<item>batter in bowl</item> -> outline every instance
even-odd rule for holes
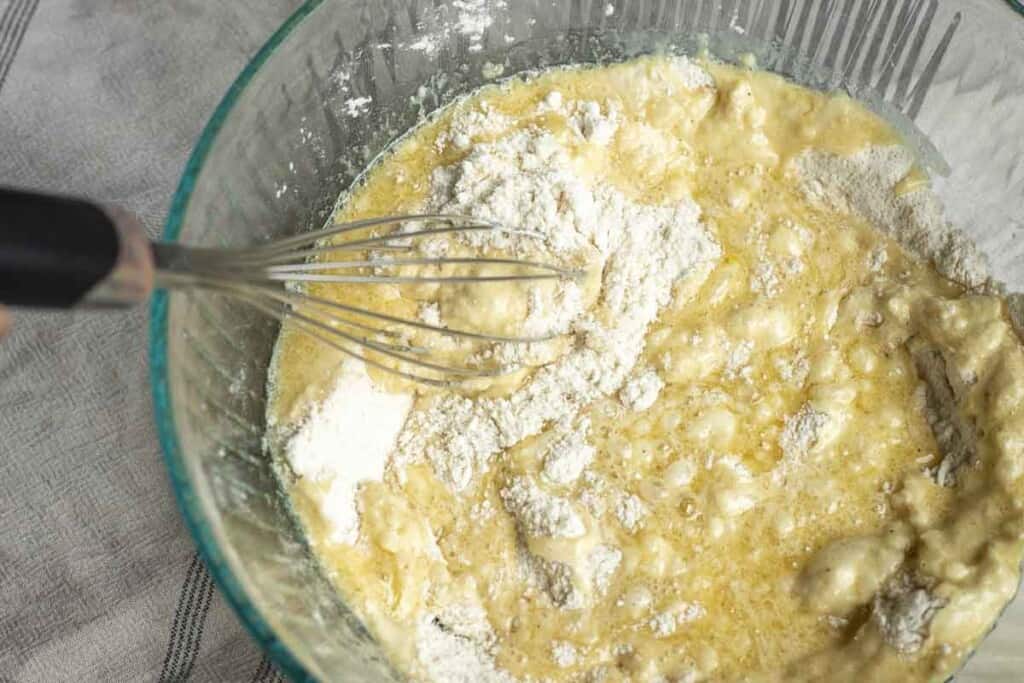
[[[430,211],[472,215],[541,233],[541,241],[489,232],[437,237],[417,247],[426,255],[543,254],[586,270],[586,278],[534,285],[376,287],[344,294],[428,323],[553,337],[529,346],[498,344],[479,351],[480,359],[519,370],[455,390],[431,390],[366,367],[284,326],[272,369],[269,440],[311,545],[342,593],[403,671],[420,681],[942,680],[958,667],[1017,589],[1022,525],[1024,355],[1002,299],[993,294],[975,251],[945,224],[923,173],[891,127],[851,99],[808,91],[771,74],[677,57],[650,57],[614,66],[557,70],[485,88],[409,133],[342,203],[341,219]],[[339,297],[336,285],[314,285],[313,294]]]

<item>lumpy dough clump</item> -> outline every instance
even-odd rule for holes
[[[292,501],[330,577],[398,665],[417,681],[942,680],[958,667],[1015,592],[1021,555],[1024,356],[1002,300],[991,294],[977,253],[947,225],[923,173],[891,127],[851,99],[806,90],[771,74],[676,57],[650,57],[613,66],[555,70],[484,88],[409,132],[343,201],[338,219],[425,212],[459,213],[531,231],[531,240],[490,230],[414,241],[414,256],[540,256],[585,270],[585,278],[524,285],[308,287],[311,294],[375,307],[437,326],[552,338],[527,345],[497,343],[473,352],[516,371],[442,391],[408,382],[330,350],[286,323],[273,360],[269,422]],[[459,340],[413,337],[443,353],[462,353]]]

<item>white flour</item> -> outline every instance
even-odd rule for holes
[[[485,103],[478,107],[465,109],[454,115],[450,123],[439,136],[435,144],[438,150],[442,151],[449,146],[459,150],[468,150],[475,138],[496,136],[511,127],[513,123],[511,119],[487,107]]]
[[[496,667],[493,660],[494,636],[482,610],[454,606],[448,608],[438,615],[426,614],[419,619],[415,633],[417,660],[424,673],[432,680],[448,683],[515,683],[513,677]]]
[[[920,649],[927,637],[930,624],[935,615],[944,605],[944,601],[931,595],[925,588],[918,585],[905,573],[901,573],[882,591],[876,596],[872,605],[872,618],[886,642],[903,654],[910,654]]]
[[[675,631],[677,625],[675,615],[668,613],[663,613],[653,616],[649,622],[649,626],[655,636],[660,638],[672,635]]]
[[[911,340],[908,345],[918,375],[922,382],[917,398],[919,409],[925,417],[934,436],[941,459],[938,465],[927,469],[936,483],[945,486],[953,486],[956,482],[958,469],[975,460],[978,449],[978,436],[971,420],[966,418],[958,406],[958,393],[963,394],[963,380],[950,379],[950,372],[941,350],[920,340]]]
[[[811,200],[864,217],[877,229],[895,239],[911,251],[932,262],[940,273],[970,288],[984,288],[990,284],[985,257],[963,232],[956,229],[945,220],[942,206],[931,191],[917,191],[900,194],[892,190],[912,169],[915,159],[912,151],[905,146],[872,146],[849,156],[839,156],[817,151],[808,151],[794,161],[803,191]],[[871,263],[884,264],[885,256],[873,254]]]
[[[570,127],[579,135],[588,141],[600,145],[607,145],[613,138],[618,129],[620,116],[618,109],[610,107],[603,113],[598,102],[588,101],[577,103],[569,119]]]
[[[647,328],[670,298],[673,286],[682,277],[705,277],[721,251],[700,222],[700,209],[690,200],[671,206],[638,205],[610,186],[591,187],[574,171],[573,162],[557,139],[541,130],[519,131],[501,140],[477,145],[463,161],[434,173],[431,210],[464,213],[510,225],[525,225],[545,236],[545,245],[555,253],[588,257],[590,267],[603,271],[602,294],[596,311],[582,316],[572,324],[577,343],[571,351],[538,371],[524,386],[507,398],[471,400],[454,395],[443,396],[427,409],[414,412],[400,438],[395,467],[426,457],[440,479],[456,492],[466,491],[494,456],[552,423],[569,423],[588,403],[619,390],[641,353]],[[501,233],[463,233],[465,239],[476,246],[514,247],[513,239]]]
[[[664,384],[654,369],[647,369],[631,378],[627,381],[619,393],[619,397],[624,406],[634,411],[641,411],[646,410],[654,404]]]
[[[551,91],[537,107],[538,113],[553,112],[565,118],[569,128],[582,138],[592,143],[603,146],[612,141],[618,129],[621,119],[621,111],[613,104],[606,105],[603,112],[601,105],[594,101],[581,101],[565,104],[562,94],[557,91]]]
[[[543,459],[542,475],[544,479],[556,485],[567,485],[576,481],[580,476],[585,468],[594,459],[595,449],[587,441],[590,424],[589,419],[583,419],[576,427],[562,434],[555,439],[546,450]]]
[[[559,284],[551,297],[544,297],[539,287],[532,288],[529,293],[527,312],[522,331],[524,335],[534,337],[565,334],[571,329],[571,325],[583,311],[584,303],[582,290],[576,282],[569,281]]]
[[[606,498],[607,484],[601,477],[591,471],[584,471],[581,477],[582,485],[579,495],[579,499],[591,514],[596,517],[603,515],[607,507]]]
[[[660,613],[651,618],[648,625],[656,637],[666,637],[673,634],[678,627],[701,618],[706,615],[706,611],[702,605],[694,603],[679,603],[674,609]]]
[[[726,364],[724,374],[727,379],[745,378],[749,378],[750,370],[748,363],[750,359],[753,349],[753,343],[748,340],[744,340],[732,344]]]
[[[363,97],[357,97],[346,99],[344,106],[344,112],[348,117],[353,118],[359,117],[367,111],[372,101],[371,97],[365,96]]]
[[[648,511],[644,503],[636,496],[631,494],[622,496],[617,502],[615,508],[615,514],[621,525],[628,531],[632,533],[637,531],[641,527],[644,517],[646,517]]]
[[[778,372],[781,379],[797,387],[803,386],[810,372],[810,364],[805,351],[801,349],[793,356],[788,358],[781,356],[775,359],[774,364]]]
[[[596,546],[584,556],[578,558],[575,567],[563,562],[549,560],[529,553],[525,546],[520,547],[523,579],[528,586],[539,588],[549,597],[553,605],[565,609],[573,610],[588,607],[597,598],[604,595],[622,560],[623,554],[619,548],[603,544]]]
[[[296,476],[327,484],[326,492],[319,502],[321,512],[330,527],[330,541],[338,543],[355,543],[358,537],[359,519],[356,507],[356,495],[359,484],[366,480],[381,480],[389,456],[412,404],[411,395],[386,393],[376,388],[360,361],[348,360],[342,365],[333,390],[326,400],[314,408],[307,420],[287,445],[286,458]]]
[[[522,533],[532,537],[554,537],[575,538],[583,535],[586,530],[581,518],[567,499],[552,495],[539,488],[529,477],[515,477],[508,486],[501,490],[501,496],[506,508],[515,519]]]
[[[820,433],[824,428],[828,420],[827,414],[817,410],[807,403],[797,413],[787,418],[780,438],[780,445],[786,463],[797,463],[818,443]]]
[[[467,215],[487,219],[505,226],[533,231],[542,234],[548,247],[558,255],[569,255],[583,251],[590,243],[607,247],[609,222],[599,220],[596,194],[575,171],[567,151],[553,135],[529,129],[517,132],[493,142],[475,145],[465,159],[454,165],[437,169],[433,174],[431,208],[441,213]],[[535,246],[532,240],[502,232],[468,232],[459,234],[462,240],[476,248],[488,246],[509,249]]]
[[[418,317],[420,321],[428,325],[438,327],[442,326],[442,322],[441,318],[440,309],[437,303],[426,303],[420,305],[418,312]]]
[[[685,488],[691,483],[695,476],[697,468],[692,461],[685,459],[681,459],[674,462],[666,468],[665,475],[665,483],[674,488]]]
[[[764,261],[757,264],[751,282],[751,287],[753,291],[761,293],[768,298],[774,298],[778,293],[780,282],[780,278],[773,263],[769,261]]]
[[[480,52],[484,47],[483,43],[484,33],[494,24],[495,14],[500,15],[507,5],[504,0],[454,0],[450,3],[440,4],[425,11],[417,23],[417,39],[402,46],[409,49],[422,52],[428,57],[434,56],[457,35],[465,38],[468,42],[466,49],[470,52]]]
[[[575,647],[570,643],[563,641],[556,641],[552,646],[552,659],[559,667],[566,668],[573,666],[577,660],[577,652]]]
[[[622,552],[618,548],[608,545],[599,545],[588,555],[588,562],[594,587],[599,594],[607,590],[608,586],[622,559]]]

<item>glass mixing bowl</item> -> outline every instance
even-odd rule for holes
[[[187,166],[171,208],[164,238],[205,246],[240,246],[322,226],[340,193],[403,132],[433,110],[490,80],[550,65],[612,61],[659,50],[692,53],[705,49],[726,61],[753,55],[760,65],[816,88],[841,88],[862,99],[902,129],[931,170],[951,220],[968,232],[988,255],[994,275],[1014,290],[1024,290],[1024,138],[1024,19],[1019,1],[969,0],[309,0],[274,35],[235,81],[204,131]],[[159,433],[180,505],[211,572],[243,622],[286,674],[295,679],[400,680],[376,643],[320,572],[278,489],[263,448],[265,382],[277,325],[242,306],[209,294],[160,294],[153,301],[151,363]],[[1024,613],[1011,610],[961,676],[966,680],[1021,680],[1024,656],[1019,650]]]

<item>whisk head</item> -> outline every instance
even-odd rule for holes
[[[169,244],[154,245],[158,286],[173,288],[202,288],[230,296],[353,358],[407,379],[436,386],[447,386],[475,378],[501,375],[519,369],[487,360],[479,353],[481,345],[537,343],[550,340],[553,335],[521,336],[443,326],[349,302],[344,295],[321,296],[311,290],[323,285],[375,286],[452,285],[575,279],[582,274],[580,270],[533,260],[495,256],[420,255],[418,243],[427,238],[450,238],[466,233],[500,233],[525,240],[543,240],[539,233],[458,215],[418,214],[363,220],[341,224],[243,249],[198,249]],[[458,351],[452,352],[450,340],[443,351],[430,338],[454,340]]]

